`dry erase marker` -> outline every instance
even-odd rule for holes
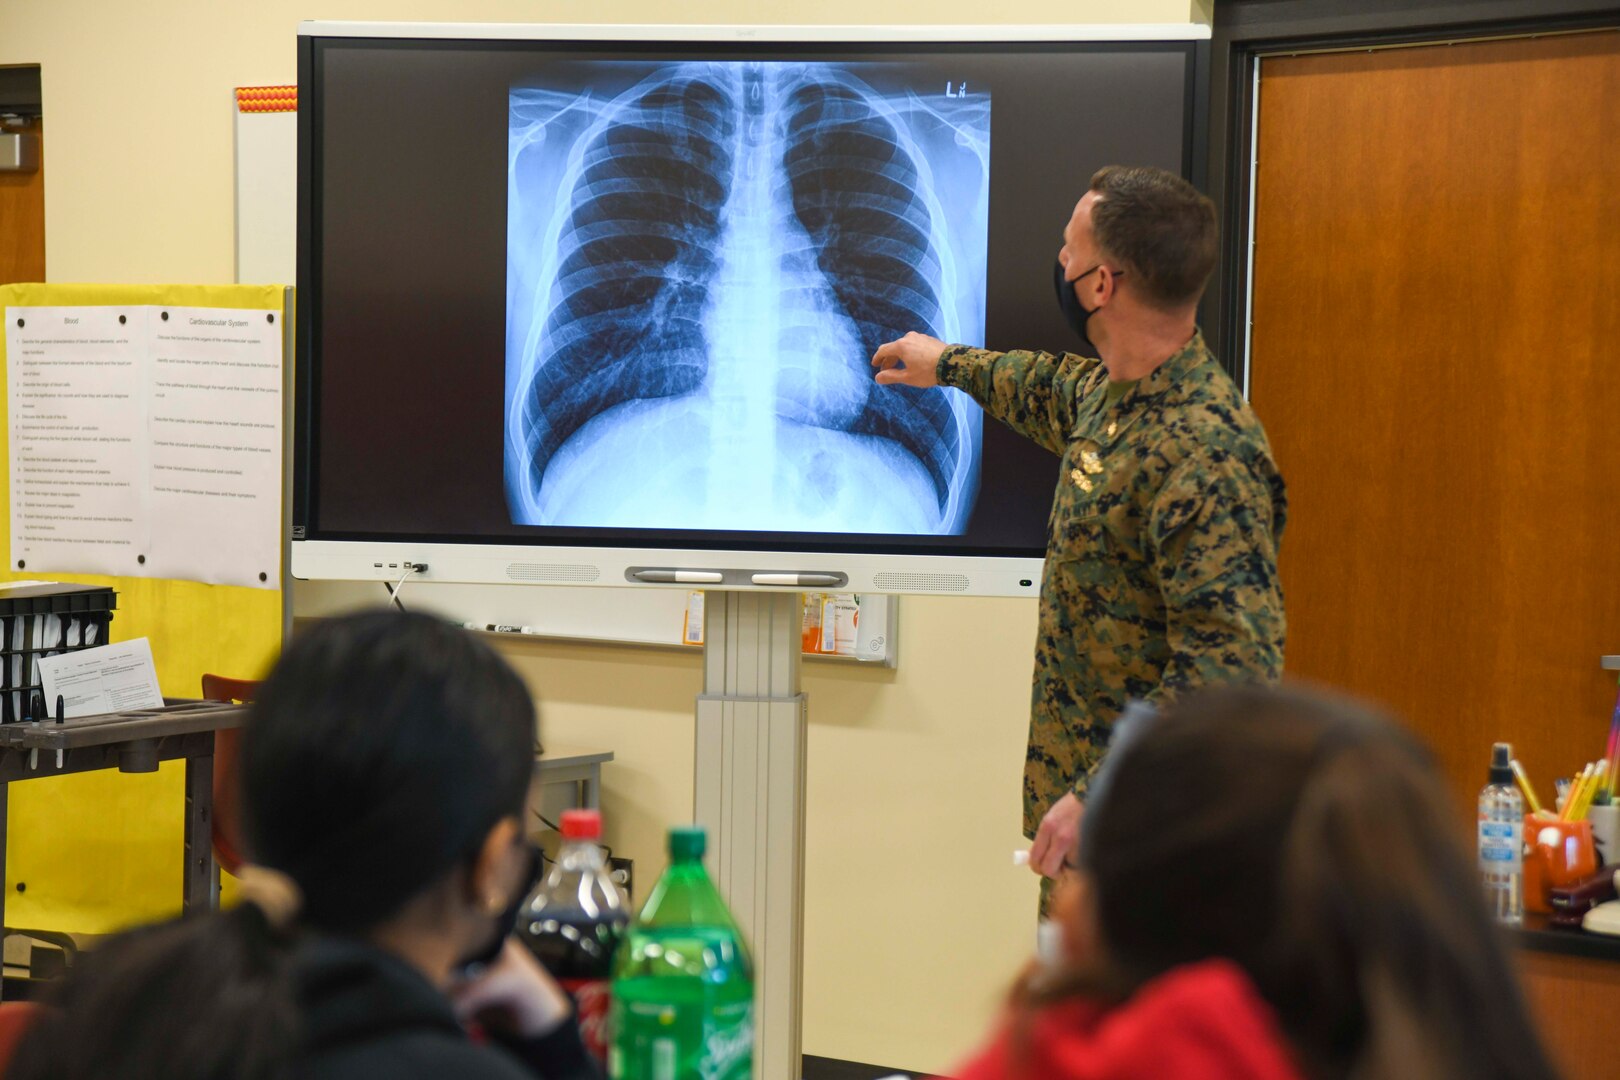
[[[463,625],[465,629],[495,633],[536,635],[540,632],[530,626],[523,626],[508,624],[480,624],[472,622],[464,622]]]

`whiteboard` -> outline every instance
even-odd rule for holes
[[[294,284],[296,274],[296,114],[284,105],[297,102],[293,87],[239,87],[234,97],[235,129],[236,279],[238,283]],[[294,91],[286,97],[268,97],[273,90]]]
[[[426,610],[463,624],[526,626],[547,637],[681,647],[689,592],[683,589],[637,589],[526,585],[473,585],[409,582],[399,596],[405,607]],[[236,270],[238,282],[291,283],[296,280],[296,88],[289,86],[238,87],[233,100],[235,143]],[[284,584],[294,618],[323,616],[388,602],[385,586],[375,582],[296,581],[288,577]],[[898,599],[885,597],[883,655],[862,657],[894,666]]]
[[[398,596],[407,609],[430,611],[451,620],[476,626],[501,625],[530,627],[543,636],[652,645],[680,646],[689,592],[681,589],[650,588],[645,590],[547,585],[474,585],[407,581]],[[295,615],[299,617],[318,617],[388,602],[388,583],[364,582],[295,581],[293,585]]]

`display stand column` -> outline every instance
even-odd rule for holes
[[[704,687],[696,708],[695,819],[710,835],[708,866],[751,946],[756,969],[756,1040],[754,1076],[760,1080],[800,1080],[804,805],[807,706],[800,685],[802,602],[796,593],[710,592],[706,597],[704,627]]]

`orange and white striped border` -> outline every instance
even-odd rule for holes
[[[238,111],[242,113],[297,112],[297,85],[282,85],[275,86],[237,87],[235,92]]]

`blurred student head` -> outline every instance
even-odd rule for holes
[[[118,936],[89,955],[80,974],[66,982],[57,1010],[25,1041],[7,1077],[268,1080],[289,1075],[300,1027],[290,958],[294,943],[312,934],[347,936],[392,946],[423,941],[451,958],[482,951],[505,936],[499,914],[525,885],[529,862],[521,827],[533,757],[536,713],[518,676],[486,645],[457,627],[424,615],[377,611],[324,621],[294,640],[258,692],[242,742],[240,788],[246,847],[252,861],[288,888],[286,901],[264,896],[225,912],[158,924]]]
[[[1075,878],[1056,903],[1075,969],[1050,994],[1083,992],[1123,1001],[1147,982],[1181,965],[1217,957],[1236,961],[1268,1002],[1308,1076],[1361,1080],[1549,1080],[1553,1074],[1528,1019],[1500,932],[1486,912],[1476,866],[1462,843],[1460,818],[1426,749],[1395,725],[1350,702],[1300,690],[1228,688],[1193,693],[1141,724],[1127,744],[1111,754],[1099,795],[1087,806]]]
[[[242,745],[241,795],[245,846],[252,861],[290,876],[302,894],[301,920],[305,927],[361,935],[436,890],[443,894],[444,930],[471,949],[492,935],[493,901],[506,901],[529,867],[521,825],[533,764],[535,712],[527,690],[512,669],[482,641],[449,623],[426,615],[379,611],[324,622],[294,641],[258,693]]]

